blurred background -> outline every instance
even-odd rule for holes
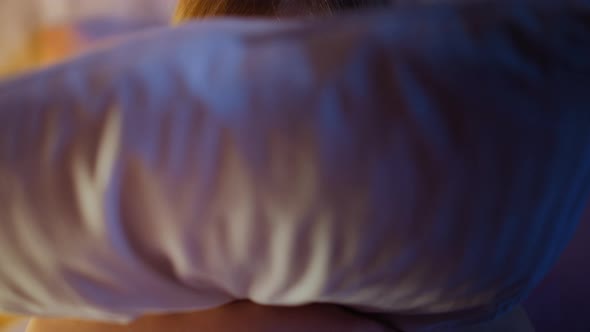
[[[110,38],[133,32],[137,30],[165,25],[170,19],[176,0],[6,0],[1,0],[0,5],[0,79],[8,75],[14,75],[30,69],[48,65],[83,52],[97,43]]]

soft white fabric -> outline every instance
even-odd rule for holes
[[[545,273],[572,234],[588,195],[590,133],[590,13],[588,1],[532,2],[513,1],[412,6],[383,13],[305,22],[213,21],[158,31],[65,65],[0,84],[0,310],[36,315],[125,320],[147,313],[198,310],[245,298],[264,304],[287,305],[326,302],[393,314],[438,314],[479,319],[504,311],[523,298]]]

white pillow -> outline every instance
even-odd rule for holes
[[[371,312],[459,320],[486,319],[505,311],[523,299],[549,268],[571,235],[588,196],[590,100],[590,26],[582,24],[589,11],[588,1],[534,2],[512,1],[417,6],[384,13],[307,22],[213,21],[158,31],[67,64],[0,84],[0,309],[25,314],[127,321],[143,314],[201,310],[244,298],[268,305],[295,305],[319,302],[340,304]]]

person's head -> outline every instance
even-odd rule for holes
[[[341,11],[385,6],[393,1],[390,0],[180,0],[178,5],[175,20],[179,22],[196,18],[200,18],[214,16],[302,16],[329,15]]]

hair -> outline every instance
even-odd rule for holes
[[[180,0],[177,9],[175,17],[175,22],[180,22],[196,18],[201,18],[213,16],[298,16],[321,15],[327,15],[346,10],[358,9],[385,6],[391,2],[391,0]]]

